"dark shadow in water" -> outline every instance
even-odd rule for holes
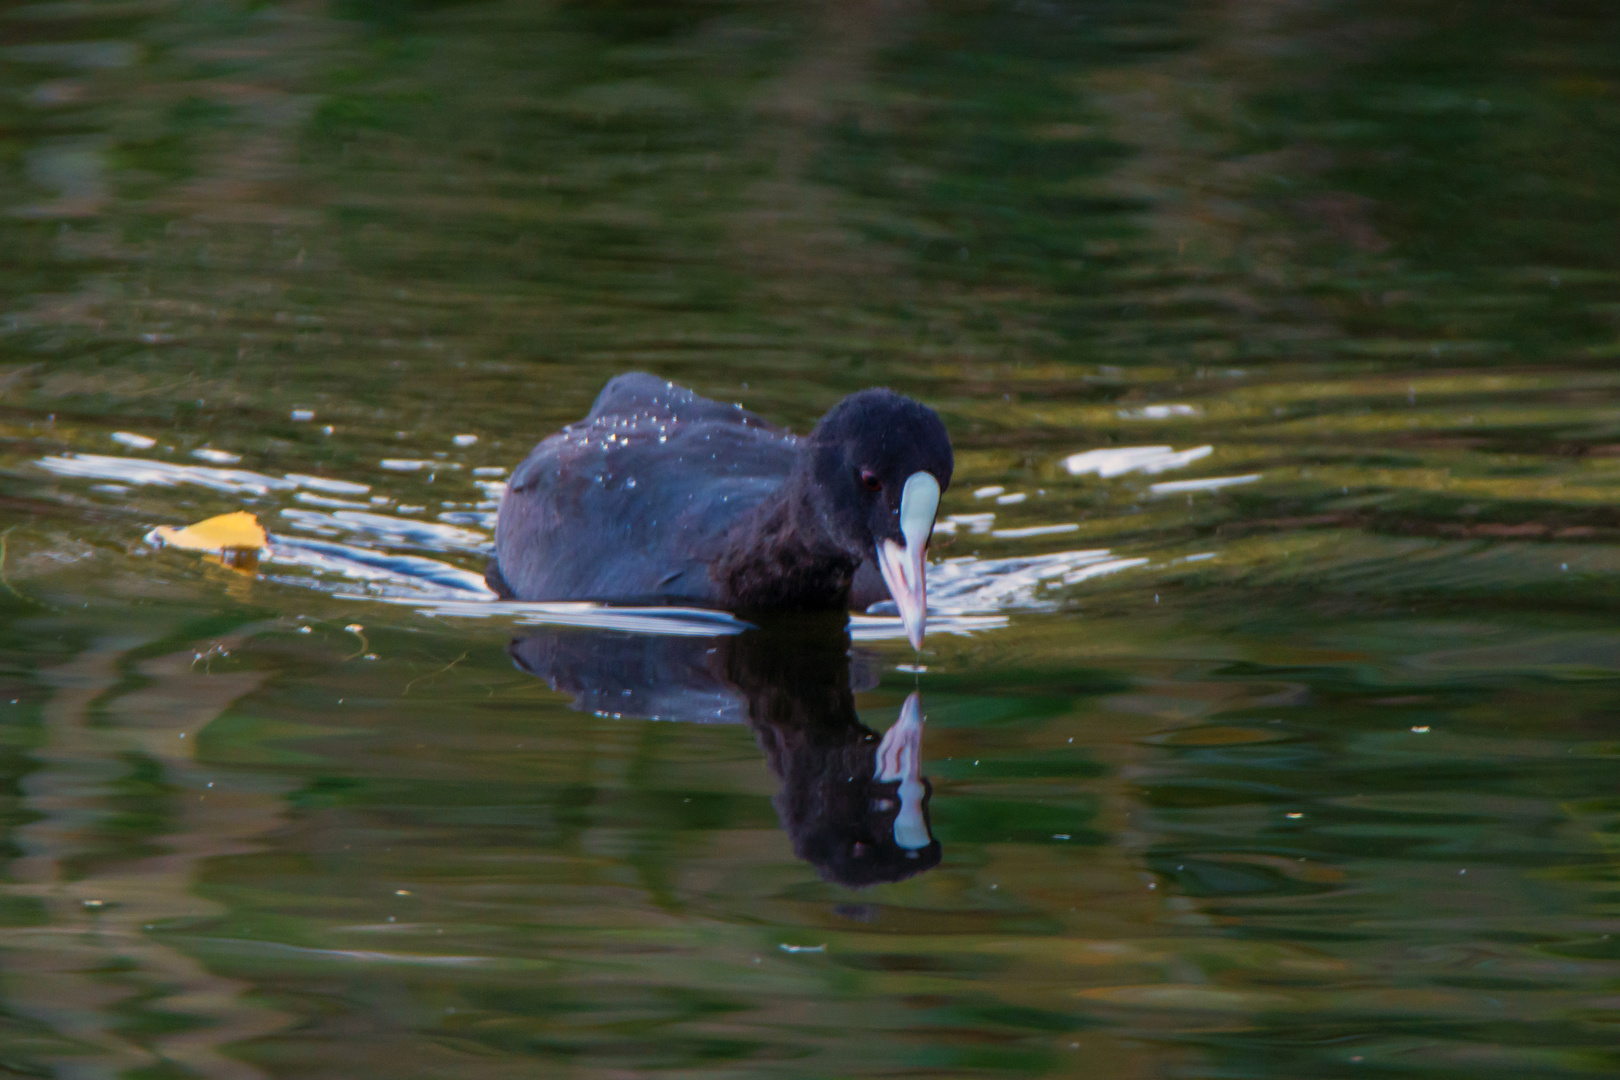
[[[797,854],[833,882],[856,887],[905,879],[939,864],[942,851],[929,826],[930,783],[920,775],[921,695],[912,693],[895,724],[882,737],[859,722],[852,693],[876,685],[877,665],[852,649],[843,618],[775,620],[741,634],[718,637],[659,636],[572,628],[549,629],[513,642],[509,650],[517,666],[574,698],[574,708],[602,715],[688,721],[748,723],[782,786],[772,802]]]

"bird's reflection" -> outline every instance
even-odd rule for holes
[[[518,666],[574,698],[574,708],[603,715],[701,722],[748,723],[782,785],[773,803],[797,854],[831,880],[851,887],[902,880],[939,864],[942,852],[929,827],[930,782],[919,773],[923,720],[919,693],[909,696],[899,719],[882,737],[861,723],[854,706],[853,692],[877,685],[877,665],[864,654],[852,653],[843,621],[797,618],[770,622],[740,634],[720,637],[677,637],[570,628],[552,628],[513,642],[509,650]]]

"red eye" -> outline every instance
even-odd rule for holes
[[[873,472],[869,470],[862,470],[860,477],[862,484],[868,491],[877,492],[881,490],[883,485],[881,479]]]

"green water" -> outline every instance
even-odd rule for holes
[[[651,1076],[1558,1077],[1620,1074],[1620,628],[1620,10],[1591,1],[1116,2],[261,2],[0,2],[0,1073],[71,1078]],[[802,430],[847,391],[886,383],[936,405],[953,434],[958,469],[941,514],[960,515],[930,582],[958,590],[920,659],[878,619],[858,624],[852,658],[827,626],[670,636],[500,610],[470,592],[499,478],[536,439],[581,414],[609,375],[648,369]],[[844,816],[818,784],[874,747],[920,689],[930,847],[908,863],[864,802]],[[249,574],[145,542],[147,530],[242,508],[261,516],[278,554]],[[849,888],[812,841],[859,834],[903,879]],[[1070,454],[1151,445],[1164,471],[1069,472]]]

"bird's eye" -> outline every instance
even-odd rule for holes
[[[881,490],[883,485],[881,479],[873,472],[869,470],[862,470],[860,476],[861,481],[863,485],[868,491],[877,492]]]

